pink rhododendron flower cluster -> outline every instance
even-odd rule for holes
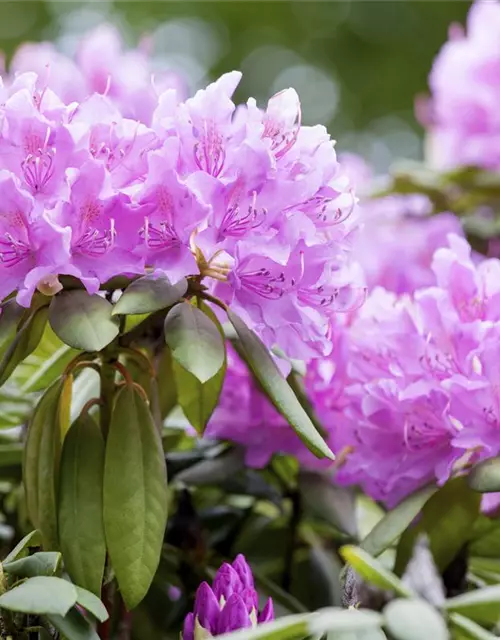
[[[431,205],[426,196],[418,194],[408,195],[392,195],[380,198],[371,197],[366,187],[373,183],[374,177],[370,168],[361,158],[353,154],[343,154],[340,158],[342,166],[349,177],[360,199],[363,227],[363,231],[357,235],[353,250],[354,256],[364,272],[366,283],[369,291],[378,286],[397,293],[411,293],[418,288],[432,284],[434,280],[431,265],[434,251],[445,244],[448,233],[462,234],[461,225],[456,215],[447,212],[431,216]]]
[[[429,482],[443,482],[468,464],[500,453],[498,388],[500,383],[500,260],[493,259],[474,264],[468,243],[460,236],[449,234],[449,246],[436,250],[432,263],[434,285],[417,289],[413,295],[398,295],[378,286],[360,309],[344,316],[335,328],[334,350],[330,356],[313,360],[308,364],[305,387],[313,408],[327,434],[328,444],[339,456],[336,482],[360,485],[367,494],[392,506],[413,491]],[[220,402],[207,431],[209,435],[232,440],[246,448],[249,466],[263,467],[276,452],[295,455],[303,467],[320,470],[329,464],[313,457],[269,404],[240,364],[232,359]]]
[[[336,312],[356,307],[364,298],[364,289],[350,263],[353,234],[357,226],[355,195],[337,160],[332,142],[323,126],[302,127],[299,97],[292,88],[271,97],[266,109],[260,109],[252,99],[237,109],[231,99],[242,74],[230,72],[189,100],[181,101],[178,91],[145,84],[146,60],[140,52],[122,53],[112,33],[101,31],[83,42],[77,61],[83,77],[62,72],[73,63],[49,49],[48,71],[24,72],[8,76],[1,88],[0,125],[0,196],[3,206],[0,222],[1,298],[17,289],[19,302],[27,306],[36,287],[64,273],[79,278],[91,294],[113,275],[161,272],[174,280],[193,275],[251,324],[268,345],[278,343],[289,355],[305,357],[329,351],[331,320]],[[18,52],[13,67],[22,71],[44,57],[36,47]],[[135,90],[147,97],[149,113],[137,114],[132,97]],[[125,73],[128,63],[145,71],[136,88],[130,84],[138,73]]]
[[[435,61],[430,77],[431,101],[425,109],[424,121],[430,128],[430,146],[433,162],[439,167],[446,168],[463,165],[471,165],[493,169],[500,167],[500,115],[498,109],[500,97],[500,3],[495,0],[477,0],[469,12],[466,33],[455,24],[450,31],[450,40],[442,49]]]

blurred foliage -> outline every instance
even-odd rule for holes
[[[9,57],[20,43],[27,40],[60,40],[62,49],[75,50],[80,32],[105,21],[118,25],[129,45],[134,45],[143,34],[154,34],[154,50],[165,63],[185,72],[193,89],[231,69],[241,69],[245,75],[236,98],[245,99],[250,94],[262,102],[275,91],[293,84],[303,99],[304,120],[307,124],[321,122],[328,126],[340,149],[362,152],[380,170],[386,169],[394,157],[419,158],[421,154],[421,130],[413,115],[414,96],[426,91],[428,74],[434,57],[446,38],[449,23],[464,21],[470,2],[462,0],[419,2],[411,1],[347,0],[339,2],[287,1],[180,2],[116,1],[73,2],[16,0],[0,3],[0,47]]]

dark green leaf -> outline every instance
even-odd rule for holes
[[[85,413],[74,422],[66,435],[61,458],[59,504],[59,535],[66,568],[73,582],[96,594],[100,594],[106,555],[106,547],[102,512],[103,508],[104,442],[99,428],[92,417]]]
[[[385,515],[365,538],[361,543],[360,546],[371,555],[376,557],[392,545],[393,543],[413,521],[428,500],[436,492],[436,487],[430,486],[422,489],[412,494]]]
[[[22,444],[18,443],[13,443],[11,444],[0,444],[0,466],[7,466],[21,464],[22,462],[24,449]]]
[[[472,528],[479,514],[481,496],[468,487],[466,477],[458,477],[449,481],[441,488],[427,501],[422,510],[422,516],[414,526],[406,530],[400,540],[397,551],[396,566],[397,575],[402,575],[411,555],[415,541],[420,533],[426,533],[430,542],[430,546],[436,565],[440,571],[444,570],[458,553],[471,536]]]
[[[303,471],[299,472],[299,487],[305,507],[317,516],[332,524],[341,531],[352,537],[356,536],[357,532],[355,512],[355,491],[351,488],[341,487],[335,484],[330,474],[325,474]]]
[[[167,496],[166,469],[161,441],[149,409],[143,398],[135,387],[125,386],[117,394],[106,447],[104,478],[104,525],[108,551],[121,593],[128,608],[132,609],[142,600],[148,590],[159,563],[167,517]]]
[[[28,429],[28,434],[25,446],[23,475],[27,501],[28,513],[32,522],[42,534],[44,550],[58,549],[57,514],[57,491],[58,473],[61,443],[69,421],[68,408],[68,395],[71,396],[71,377],[57,381],[47,390],[39,401]]]
[[[469,474],[469,486],[474,490],[483,493],[495,492],[500,491],[500,456],[482,461],[473,467]]]
[[[306,445],[312,451],[319,457],[336,458],[317,431],[288,384],[277,367],[268,350],[262,342],[244,323],[237,315],[229,311],[228,316],[237,333],[242,353],[251,370],[278,411],[284,416]]]
[[[101,600],[93,593],[76,585],[77,597],[77,603],[93,615],[98,620],[102,622],[109,618],[109,614]]]
[[[203,384],[218,373],[223,365],[225,358],[225,346],[219,330],[212,320],[203,311],[185,301],[173,307],[167,315],[165,322],[165,339],[172,352],[173,358],[185,369],[197,378]]]
[[[14,339],[18,329],[21,319],[26,311],[26,309],[20,306],[15,299],[11,299],[1,305],[0,322],[0,358],[1,358]]]
[[[6,573],[14,575],[21,578],[30,578],[36,576],[52,576],[57,572],[61,562],[61,554],[57,552],[39,552],[30,556],[9,562],[4,561],[3,568]]]
[[[47,618],[54,628],[67,640],[100,640],[99,637],[91,625],[77,610],[73,608],[63,617],[59,615],[48,615]]]
[[[2,357],[0,361],[0,387],[9,378],[19,363],[21,362],[34,351],[40,342],[43,335],[47,320],[48,312],[48,307],[44,306],[32,312],[28,319],[16,333]]]
[[[23,556],[28,555],[30,547],[35,548],[40,546],[42,542],[40,532],[35,530],[25,536],[4,559],[3,563],[7,563],[12,562]]]
[[[449,599],[444,603],[444,607],[447,611],[461,614],[481,624],[490,624],[492,625],[500,623],[500,585],[494,585],[471,591]]]
[[[449,616],[450,625],[456,634],[456,640],[495,640],[499,637],[491,633],[470,619],[458,613],[451,613]]]
[[[121,314],[142,314],[154,312],[164,308],[169,307],[178,301],[186,293],[188,284],[186,279],[183,278],[173,286],[170,280],[165,276],[159,276],[149,275],[140,278],[132,282],[126,289],[123,294],[115,305],[113,309],[112,315]]]
[[[348,564],[349,563],[359,576],[364,580],[382,589],[393,591],[400,596],[407,598],[414,596],[412,592],[397,576],[387,569],[376,559],[371,556],[358,546],[346,545],[340,549],[340,554]]]
[[[0,607],[12,611],[37,614],[56,614],[64,616],[77,601],[77,592],[74,586],[68,581],[55,577],[34,577],[29,579],[0,596]]]
[[[49,319],[52,328],[58,337],[66,344],[74,348],[92,352],[101,350],[111,342],[119,333],[119,324],[118,319],[112,318],[111,314],[113,309],[112,305],[106,300],[98,295],[89,295],[85,290],[64,291],[53,298],[50,306]]]
[[[450,636],[446,624],[441,615],[434,607],[422,600],[404,599],[396,599],[388,604],[384,610],[385,626],[395,640],[447,640]]]
[[[243,452],[238,449],[234,449],[220,456],[210,459],[206,459],[187,468],[175,476],[175,480],[190,485],[198,486],[209,485],[218,485],[240,471],[244,468],[244,459]]]

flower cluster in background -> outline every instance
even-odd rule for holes
[[[364,299],[364,287],[349,262],[357,223],[355,195],[336,158],[332,141],[323,126],[302,127],[299,97],[292,88],[273,96],[264,111],[252,100],[236,108],[231,98],[242,74],[230,72],[186,102],[171,76],[159,80],[150,76],[145,55],[139,51],[122,52],[115,32],[100,28],[83,41],[76,64],[47,45],[24,47],[15,55],[12,74],[4,81],[0,111],[0,186],[3,209],[0,222],[1,298],[17,290],[19,303],[29,305],[33,291],[63,273],[79,278],[91,294],[112,276],[156,271],[167,274],[173,281],[185,276],[196,277],[246,319],[269,345],[279,343],[290,355],[306,358],[330,351],[330,323],[334,313],[355,307]]]
[[[466,33],[460,25],[451,25],[449,42],[445,44],[435,61],[430,78],[432,97],[429,103],[424,106],[421,119],[429,126],[431,159],[438,168],[446,168],[471,165],[492,169],[500,169],[500,115],[498,111],[498,104],[500,97],[500,5],[497,1],[483,0],[474,3],[468,16]]]

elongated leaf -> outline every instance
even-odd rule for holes
[[[267,349],[261,341],[244,323],[237,315],[229,311],[228,316],[237,333],[243,355],[251,370],[278,411],[283,415],[306,445],[312,451],[319,457],[326,457],[332,459],[336,458],[317,431],[288,384],[277,367]]]
[[[0,466],[8,466],[20,464],[22,463],[23,455],[23,448],[22,444],[18,443],[14,443],[10,444],[0,444]]]
[[[469,485],[472,489],[481,493],[495,492],[500,491],[500,456],[485,460],[475,465],[469,474]]]
[[[60,615],[47,615],[48,620],[57,631],[67,640],[100,640],[99,637],[89,622],[77,610],[73,608],[64,617]]]
[[[179,301],[186,292],[188,285],[187,281],[184,277],[174,285],[170,281],[166,276],[159,276],[149,275],[140,278],[131,283],[126,289],[123,294],[115,305],[113,309],[112,315],[121,314],[142,314],[154,312],[169,307]]]
[[[375,630],[381,625],[381,615],[371,611],[344,610],[331,607],[312,613],[288,616],[253,628],[244,629],[231,633],[220,635],[225,640],[287,640],[300,639],[310,636],[321,636],[329,631],[341,632],[361,632],[367,630]]]
[[[173,370],[173,360],[169,347],[165,345],[157,360],[157,365],[156,363],[158,394],[159,406],[162,420],[168,416],[177,404],[177,392]]]
[[[173,358],[185,369],[197,378],[203,384],[218,373],[223,365],[225,358],[225,345],[217,327],[205,313],[191,304],[185,302],[177,305],[170,310],[165,321],[165,339],[172,352]]]
[[[393,543],[413,521],[428,500],[436,491],[436,487],[430,486],[422,489],[412,494],[384,516],[377,524],[361,543],[360,546],[371,555],[375,557],[379,555],[393,544]]]
[[[57,503],[56,498],[61,441],[69,421],[67,396],[71,391],[71,378],[65,378],[57,381],[47,390],[38,403],[29,427],[24,456],[24,471],[23,475],[27,501],[28,513],[32,522],[41,532],[45,550],[57,549],[58,545],[57,522]]]
[[[388,604],[384,610],[385,626],[395,640],[423,640],[427,638],[434,640],[448,640],[450,636],[445,622],[440,614],[434,607],[422,600],[404,599],[396,599]]]
[[[103,508],[104,442],[99,428],[91,416],[84,414],[73,423],[65,439],[61,458],[59,504],[58,512],[60,543],[65,562],[65,567],[74,583],[98,595],[100,594],[106,555],[106,547],[102,512]]]
[[[108,551],[121,593],[128,608],[132,609],[142,600],[148,590],[159,563],[167,517],[167,491],[165,463],[161,441],[148,407],[141,395],[134,387],[125,386],[117,394],[106,447],[104,478],[104,525]]]
[[[36,357],[37,363],[34,374],[28,377],[22,387],[22,392],[32,392],[41,391],[45,389],[57,379],[64,371],[67,366],[78,353],[78,351],[69,347],[66,345],[62,345],[47,358],[42,360],[37,355],[38,348],[28,359],[29,360]]]
[[[111,316],[113,308],[109,302],[98,295],[89,295],[83,290],[73,290],[65,291],[53,297],[50,307],[49,320],[52,328],[58,337],[66,344],[74,348],[92,352],[101,350],[111,342],[119,333],[119,321]]]
[[[30,556],[9,562],[3,562],[3,568],[6,573],[14,575],[21,578],[30,578],[36,576],[52,576],[57,572],[61,562],[61,554],[57,552],[39,552]]]
[[[24,556],[28,555],[30,548],[35,548],[40,546],[42,541],[40,531],[34,530],[25,536],[4,559],[3,564],[7,563],[12,562]]]
[[[397,576],[387,569],[376,559],[371,556],[365,551],[359,547],[351,545],[346,545],[340,549],[340,553],[346,562],[350,564],[359,576],[364,580],[382,589],[393,591],[400,596],[407,598],[411,598],[414,594]]]
[[[77,592],[74,586],[68,581],[55,577],[33,577],[0,596],[0,608],[23,613],[44,614],[56,614],[64,616],[77,601]]]
[[[479,515],[481,496],[468,487],[466,477],[457,477],[449,481],[441,488],[427,501],[422,510],[422,514],[417,524],[407,530],[401,538],[397,549],[396,568],[396,573],[401,576],[411,556],[415,541],[421,533],[426,533],[430,542],[430,546],[436,565],[440,571],[445,569],[472,535],[472,529],[475,521]]]
[[[470,619],[458,613],[451,613],[449,616],[450,625],[452,629],[454,629],[457,634],[457,640],[495,640],[499,637],[491,633]]]
[[[45,306],[39,308],[30,315],[28,319],[17,332],[0,360],[0,387],[11,376],[18,364],[30,355],[37,347],[43,335],[47,320],[48,314],[48,308]]]
[[[15,336],[22,317],[26,310],[17,303],[15,299],[11,299],[1,305],[0,322],[0,358],[2,357],[12,342]]]
[[[444,604],[444,608],[450,612],[456,612],[482,624],[489,624],[493,625],[500,622],[500,585],[496,585],[474,590],[449,599]]]
[[[109,615],[104,605],[98,597],[91,592],[78,586],[75,586],[77,593],[77,603],[93,615],[98,620],[102,622],[108,619]]]

